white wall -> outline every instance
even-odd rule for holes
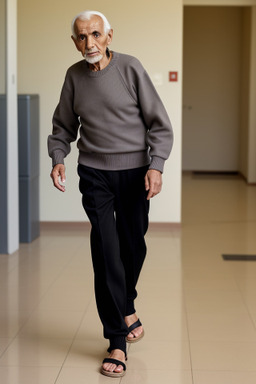
[[[75,2],[69,2],[46,0],[39,2],[32,0],[18,0],[18,66],[19,80],[18,89],[19,93],[38,93],[40,97],[40,157],[41,161],[40,174],[40,221],[81,221],[85,219],[85,215],[81,207],[81,198],[78,189],[78,178],[76,174],[77,153],[75,145],[71,154],[66,161],[67,173],[66,192],[62,194],[53,188],[49,176],[51,168],[51,162],[47,155],[46,141],[51,129],[51,119],[58,100],[66,69],[75,62],[81,59],[70,38],[70,20],[79,12],[85,9],[96,9],[106,14],[114,28],[114,37],[111,49],[134,55],[139,58],[152,77],[160,74],[163,80],[162,84],[156,87],[165,105],[174,127],[175,141],[173,151],[166,165],[164,175],[164,187],[162,193],[153,200],[151,206],[151,221],[162,222],[180,222],[181,216],[181,119],[182,93],[181,89],[182,69],[182,0],[159,0],[157,6],[153,3],[146,0],[123,2],[116,0],[100,0],[96,3],[90,0],[86,2],[79,0]],[[179,80],[176,84],[168,82],[168,74],[171,70],[179,72]]]
[[[17,0],[8,0],[6,3],[6,43],[7,47],[6,52],[6,82],[7,104],[7,227],[8,225],[7,232],[8,253],[12,253],[19,248],[19,202],[18,167],[18,141],[17,118]]]

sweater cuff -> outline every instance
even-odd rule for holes
[[[61,150],[55,150],[52,157],[52,164],[53,168],[56,164],[64,164],[65,153]]]
[[[163,172],[165,160],[163,158],[155,156],[153,156],[151,161],[151,165],[150,163],[149,169],[154,169],[160,171],[162,174]]]

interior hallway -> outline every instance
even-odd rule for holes
[[[256,254],[256,186],[248,186],[239,176],[197,175],[188,173],[183,175],[183,223],[181,228],[151,226],[147,236],[148,254],[138,287],[137,311],[145,329],[145,338],[138,343],[128,347],[127,374],[121,379],[111,379],[99,374],[98,369],[106,351],[107,343],[102,337],[102,330],[95,308],[88,228],[74,225],[67,228],[62,225],[43,227],[40,238],[30,244],[21,244],[20,251],[10,256],[0,255],[0,382],[4,384],[79,384],[86,383],[157,384],[256,384],[256,261],[223,261],[222,254]]]

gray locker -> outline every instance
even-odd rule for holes
[[[40,235],[39,208],[39,95],[18,95],[18,135],[19,157],[19,208],[20,238],[20,242],[30,242]]]
[[[20,242],[30,242],[40,235],[39,210],[39,95],[18,95],[18,129],[19,171],[19,228]],[[0,95],[0,188],[0,253],[7,253],[7,202],[8,198],[7,193],[7,152],[6,148],[7,144],[6,103],[6,95]]]
[[[6,123],[6,95],[0,95],[0,254],[4,254],[7,253],[8,244],[7,235],[7,153],[6,148],[7,144]]]

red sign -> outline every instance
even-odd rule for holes
[[[178,72],[176,71],[173,71],[169,72],[169,81],[172,82],[177,82],[178,80]]]

